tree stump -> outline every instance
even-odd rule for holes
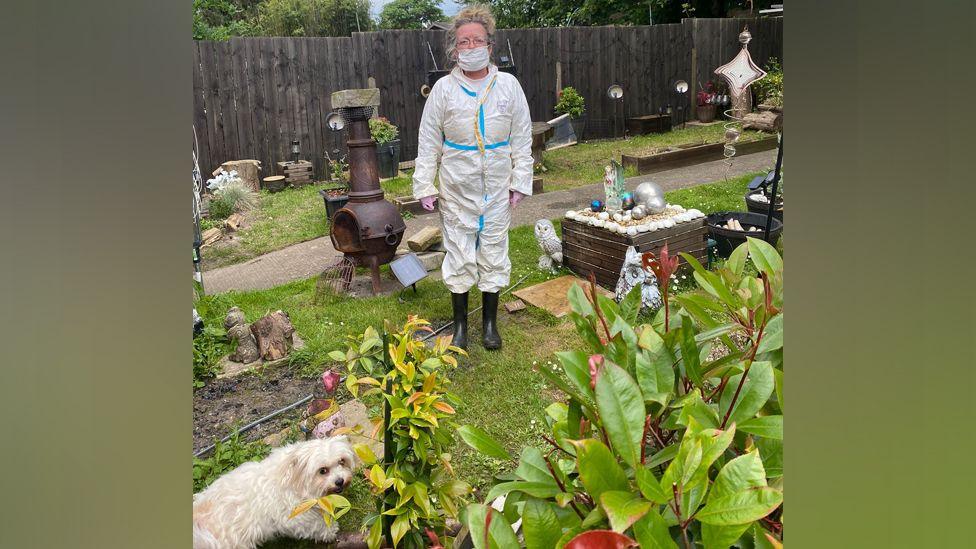
[[[743,120],[743,129],[757,129],[762,131],[773,132],[777,131],[782,128],[782,114],[771,110],[746,114]]]
[[[260,191],[260,181],[259,172],[261,168],[260,161],[251,159],[246,160],[236,160],[225,162],[219,167],[227,172],[236,171],[238,176],[246,187],[255,192]],[[214,176],[220,171],[214,171]]]
[[[260,356],[266,361],[273,361],[286,357],[293,345],[293,337],[294,329],[287,314],[282,311],[278,310],[252,323],[250,329],[255,338]]]
[[[435,244],[441,241],[443,237],[440,227],[424,227],[407,240],[408,247],[415,252],[420,252],[425,251]]]

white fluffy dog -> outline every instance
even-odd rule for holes
[[[319,512],[311,511],[289,519],[292,509],[303,501],[342,491],[350,483],[354,469],[358,464],[356,456],[345,436],[292,443],[276,449],[263,461],[245,463],[217,480],[193,498],[193,549],[248,549],[280,536],[324,542],[334,541],[337,530],[337,524],[326,525]]]

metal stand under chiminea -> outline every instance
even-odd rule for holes
[[[347,131],[347,140],[350,176],[349,202],[335,213],[331,220],[330,236],[335,249],[360,266],[371,269],[373,294],[380,293],[380,280],[379,267],[392,260],[405,232],[405,224],[396,206],[385,200],[379,181],[377,165],[376,144],[371,135],[368,122],[373,110],[381,102],[378,88],[345,90],[334,92],[331,97],[332,108],[341,116]],[[344,280],[347,288],[350,280]]]

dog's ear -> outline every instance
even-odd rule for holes
[[[279,469],[279,473],[283,484],[297,490],[302,490],[306,481],[306,469],[308,465],[308,452],[302,451],[302,446],[295,444],[281,449],[284,453]]]

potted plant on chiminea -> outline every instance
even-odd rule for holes
[[[398,137],[398,128],[385,117],[378,117],[369,119],[369,125],[372,137],[376,140],[379,178],[385,178],[397,177],[400,161],[400,141]]]
[[[697,117],[699,122],[706,123],[712,122],[715,118],[717,109],[717,103],[719,96],[715,89],[714,83],[710,81],[706,85],[706,89],[697,92],[696,96],[697,100]]]
[[[328,219],[331,220],[334,214],[348,202],[348,164],[345,156],[339,156],[339,150],[334,148],[332,157],[327,151],[325,155],[327,162],[329,179],[330,183],[318,192],[323,199],[326,209]]]
[[[570,122],[577,139],[581,141],[583,138],[583,133],[585,126],[585,118],[583,118],[585,111],[585,101],[582,95],[574,88],[569,86],[563,88],[559,93],[557,103],[553,109],[558,115],[568,114],[570,118]]]

